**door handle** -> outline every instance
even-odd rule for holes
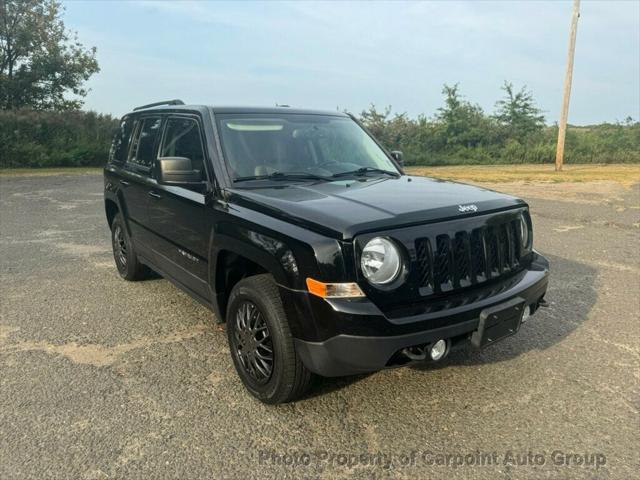
[[[124,180],[119,180],[120,181],[118,182],[124,186],[129,186],[130,184],[130,183]]]
[[[148,192],[148,195],[155,198],[159,199],[163,197],[162,196],[154,191],[152,190]]]

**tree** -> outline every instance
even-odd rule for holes
[[[95,47],[87,49],[78,41],[76,33],[68,31],[60,17],[62,11],[61,4],[56,0],[0,0],[0,108],[6,109],[28,108],[38,110],[61,110],[78,109],[83,103],[82,99],[89,91],[82,86],[93,74],[99,71]],[[75,98],[66,98],[69,93]]]
[[[444,84],[443,90],[445,105],[437,110],[436,119],[441,125],[441,137],[444,145],[455,147],[474,147],[485,143],[489,143],[493,140],[491,119],[486,116],[479,105],[473,104],[463,98],[459,92],[458,83],[451,86]]]
[[[360,119],[362,122],[371,133],[382,142],[385,143],[386,136],[388,132],[389,116],[391,112],[391,107],[387,106],[383,112],[379,112],[373,104],[371,104],[368,110],[362,111],[360,115]]]
[[[533,133],[538,132],[544,127],[544,117],[540,109],[538,109],[533,98],[532,93],[523,86],[520,91],[516,93],[512,83],[505,81],[502,89],[505,93],[504,97],[496,102],[496,112],[494,116],[498,122],[500,124],[507,128],[509,136],[521,140],[527,137]]]

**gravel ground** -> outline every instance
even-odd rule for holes
[[[296,403],[274,407],[264,406],[244,392],[228,354],[225,334],[210,312],[161,278],[131,284],[120,279],[114,267],[102,201],[102,180],[100,175],[0,177],[0,478],[252,478],[256,477],[327,478],[639,478],[639,423],[640,189],[610,184],[501,184],[493,187],[525,196],[532,206],[537,248],[551,260],[550,308],[542,309],[514,336],[482,352],[456,351],[440,365],[389,370],[366,376],[320,380],[310,397]]]

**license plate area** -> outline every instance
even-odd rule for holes
[[[520,327],[526,301],[518,297],[502,304],[483,310],[480,315],[480,319],[478,329],[472,333],[471,342],[475,347],[482,348],[491,345],[503,339],[516,333]]]

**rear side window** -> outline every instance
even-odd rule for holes
[[[126,155],[133,126],[133,120],[125,116],[121,121],[119,128],[114,137],[111,147],[109,157],[109,161],[113,163],[124,163],[126,159]]]
[[[163,144],[160,150],[160,157],[184,157],[189,158],[192,162],[193,169],[201,172],[204,180],[204,151],[198,123],[196,120],[188,118],[170,118],[167,122]]]
[[[161,118],[157,117],[148,117],[139,121],[136,135],[131,149],[128,163],[149,168],[152,166],[155,156],[155,147],[161,128]]]

